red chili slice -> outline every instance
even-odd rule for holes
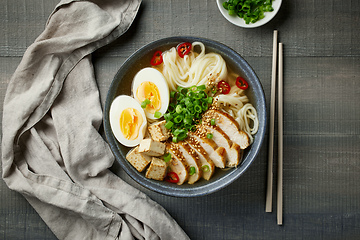
[[[192,44],[188,42],[186,42],[179,44],[177,47],[177,51],[179,56],[182,58],[190,52],[192,47]]]
[[[218,83],[217,87],[220,92],[220,93],[224,94],[228,94],[229,93],[231,88],[229,84],[223,80],[222,80]]]
[[[236,82],[236,86],[241,89],[244,90],[246,90],[248,88],[248,84],[246,80],[243,78],[239,76],[238,78],[237,76]]]
[[[161,51],[156,51],[153,56],[150,62],[151,65],[154,66],[161,64],[163,62],[162,53]]]
[[[178,183],[179,181],[180,180],[178,175],[174,172],[170,172],[168,173],[167,174],[167,175],[165,179],[167,182],[174,183]]]

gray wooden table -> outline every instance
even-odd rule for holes
[[[277,226],[276,211],[265,213],[265,204],[268,140],[265,141],[258,157],[248,171],[231,185],[211,195],[197,198],[174,198],[152,192],[142,187],[127,176],[116,163],[112,168],[124,180],[143,191],[160,204],[171,214],[192,239],[333,239],[360,239],[360,43],[360,0],[327,1],[303,0],[284,0],[279,13],[270,23],[255,29],[239,28],[226,21],[217,9],[216,1],[186,0],[171,1],[155,0],[144,0],[139,13],[130,30],[114,43],[99,50],[93,56],[94,64],[103,105],[112,78],[126,58],[136,50],[151,41],[166,37],[182,35],[195,36],[213,39],[231,47],[244,57],[256,71],[263,85],[269,108],[271,72],[272,36],[274,28],[279,30],[279,39],[284,45],[284,226]],[[0,97],[2,103],[9,80],[19,63],[25,50],[43,30],[47,18],[58,2],[54,0],[1,0],[0,17]],[[51,231],[22,196],[8,189],[4,182],[0,180],[0,239],[56,239]],[[276,201],[274,196],[274,211]]]

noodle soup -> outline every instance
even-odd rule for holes
[[[167,82],[169,90],[176,92],[178,87],[187,88],[205,85],[208,97],[213,97],[213,102],[208,106],[211,110],[214,106],[235,119],[240,130],[245,132],[249,137],[250,148],[242,150],[242,162],[234,168],[229,169],[225,167],[221,169],[217,168],[213,176],[209,180],[200,179],[192,185],[185,184],[180,186],[163,182],[152,181],[144,178],[145,173],[137,173],[132,170],[128,163],[119,160],[120,163],[131,176],[146,186],[157,191],[166,188],[166,192],[171,188],[171,195],[183,195],[183,190],[191,186],[192,190],[212,185],[214,189],[206,190],[208,193],[214,191],[219,188],[213,186],[219,184],[223,186],[229,184],[229,174],[231,175],[230,179],[240,175],[248,166],[253,160],[255,150],[255,156],[262,140],[264,127],[262,124],[265,116],[262,108],[259,117],[258,112],[257,105],[262,104],[263,99],[258,100],[257,91],[263,96],[261,85],[259,90],[259,83],[257,78],[254,85],[254,76],[256,76],[244,60],[240,57],[243,62],[235,61],[232,54],[237,54],[225,49],[219,49],[217,45],[209,44],[209,40],[198,39],[194,38],[193,41],[184,41],[172,39],[166,41],[162,41],[162,44],[154,43],[156,47],[150,44],[136,53],[128,60],[124,64],[122,68],[117,75],[112,85],[115,89],[113,96],[122,94],[131,95],[131,81],[137,73],[143,68],[152,67],[162,73]],[[191,43],[191,50],[182,57],[179,58],[177,45],[185,42]],[[129,149],[115,142],[116,148],[114,153],[124,160]],[[155,66],[151,66],[152,57],[156,51],[162,51],[163,62]],[[220,81],[224,81],[229,84],[230,89],[228,93],[220,92],[218,85]],[[238,76],[247,82],[247,88],[242,89],[236,85]],[[148,119],[149,124],[162,120],[166,116],[161,116],[160,120],[152,120]],[[218,93],[212,93],[215,87]],[[168,141],[175,143],[171,138],[173,133]],[[176,194],[173,188],[178,188]],[[186,170],[190,172],[191,166]],[[188,141],[186,139],[180,141]]]

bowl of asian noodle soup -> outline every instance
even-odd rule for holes
[[[122,169],[137,182],[146,188],[165,195],[180,197],[190,197],[206,195],[224,188],[240,177],[250,166],[256,158],[264,139],[266,124],[266,109],[265,98],[262,86],[256,74],[248,63],[236,52],[230,48],[216,41],[195,37],[171,37],[152,42],[141,48],[131,55],[122,65],[111,83],[105,103],[104,116],[104,122],[105,134],[110,147]],[[156,83],[167,86],[165,101],[168,106],[166,112],[159,113],[157,117],[150,119],[146,117],[147,127],[158,123],[163,122],[169,138],[160,140],[166,146],[163,155],[157,157],[159,170],[166,168],[162,180],[156,180],[148,176],[149,164],[141,171],[126,159],[136,146],[126,146],[120,142],[115,133],[110,118],[111,106],[118,96],[123,95],[137,97],[132,89],[134,79],[143,68],[149,71],[157,70],[167,83]],[[179,157],[174,152],[178,151],[178,145],[189,147],[193,156],[202,153],[209,162],[209,167],[195,157],[200,163],[198,167],[193,167],[191,163],[183,165],[184,158]],[[189,119],[188,125],[182,125],[174,119],[185,112],[191,112],[190,118],[182,114],[182,122]],[[228,136],[228,142],[220,140],[223,135],[232,135],[232,131],[241,133],[238,139]],[[203,108],[202,112],[190,111],[197,101]],[[215,162],[211,161],[214,154],[224,156],[223,162]],[[213,149],[206,149],[207,143],[203,146],[199,142],[209,140]],[[196,146],[202,146],[203,151],[196,148],[191,149],[192,143],[189,139],[198,140],[193,142]],[[144,138],[153,138],[146,127],[144,131]],[[230,154],[235,148],[238,156]],[[180,102],[190,104],[177,107]],[[208,115],[212,111],[219,115]],[[243,147],[240,141],[245,141],[245,147]],[[222,122],[230,118],[230,122]],[[145,104],[144,100],[138,104]],[[177,176],[170,175],[177,172]],[[176,130],[176,126],[181,130]]]

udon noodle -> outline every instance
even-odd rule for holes
[[[256,110],[251,103],[249,103],[246,95],[241,95],[242,89],[237,91],[226,95],[221,94],[216,97],[216,104],[228,113],[235,118],[235,119],[239,124],[240,129],[244,131],[248,134],[251,144],[253,141],[253,136],[258,130],[259,123]]]
[[[178,56],[175,46],[168,51],[163,54],[163,74],[167,80],[171,90],[176,90],[176,86],[186,87],[190,87],[194,85],[198,85],[207,84],[210,76],[218,74],[220,78],[226,77],[227,73],[227,69],[226,64],[224,60],[219,54],[213,53],[205,53],[205,47],[203,43],[199,42],[192,43],[192,50],[197,46],[199,46],[201,50],[200,53],[193,51],[181,58]]]
[[[214,100],[215,104],[234,117],[239,124],[241,130],[245,131],[248,135],[252,144],[253,140],[253,135],[257,132],[259,123],[256,110],[249,100],[244,91],[236,87],[234,83],[237,76],[232,72],[228,70],[226,63],[220,54],[214,53],[205,53],[205,47],[203,43],[199,42],[192,42],[192,51],[183,58],[180,58],[175,47],[163,53],[163,64],[157,68],[163,73],[171,91],[176,91],[177,86],[186,87],[204,85],[209,88],[221,80],[226,80],[233,85],[229,94],[216,94]],[[195,47],[200,47],[200,52],[193,51]]]

